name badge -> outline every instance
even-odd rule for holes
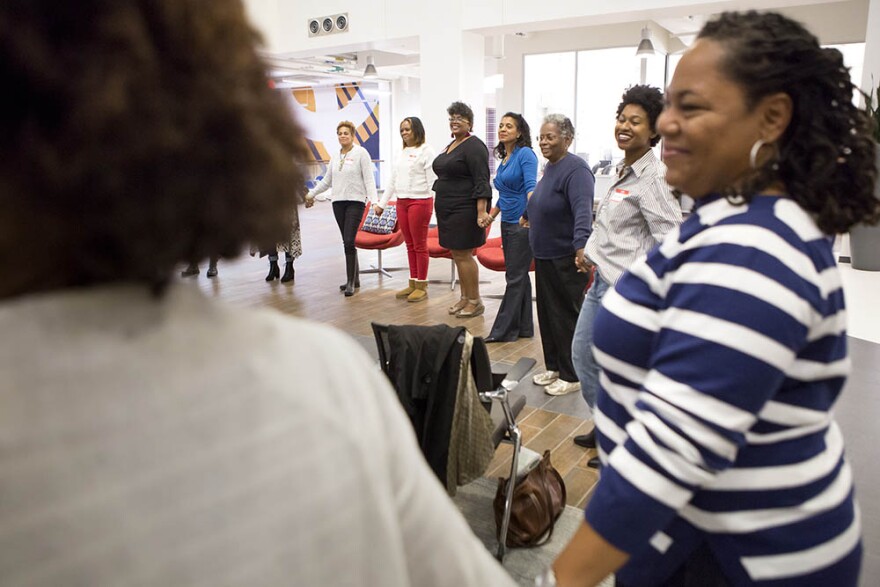
[[[622,202],[624,198],[629,195],[630,191],[619,188],[615,188],[612,194],[611,193],[610,201],[616,203]]]

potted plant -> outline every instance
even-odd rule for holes
[[[880,224],[871,225],[861,224],[853,227],[850,231],[850,240],[851,262],[853,269],[872,271],[880,271]],[[878,176],[880,176],[880,85],[876,89],[872,87],[866,101],[866,109],[874,123],[875,156],[877,162]],[[880,180],[875,186],[875,194],[880,200]]]

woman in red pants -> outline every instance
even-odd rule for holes
[[[431,146],[425,143],[425,131],[422,123],[418,117],[407,117],[400,123],[400,133],[404,147],[393,168],[391,179],[388,187],[379,202],[373,206],[375,213],[381,215],[389,200],[396,195],[397,203],[398,223],[404,235],[408,256],[410,278],[408,286],[396,293],[396,297],[411,302],[419,302],[427,297],[427,275],[429,259],[426,242],[428,226],[433,210],[433,192],[432,187],[436,177],[431,165],[436,154]]]

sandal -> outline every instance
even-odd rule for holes
[[[485,310],[485,307],[480,299],[469,299],[467,305],[456,314],[457,317],[462,318],[469,318],[478,316],[483,314]]]
[[[460,300],[453,305],[448,308],[448,313],[451,315],[456,315],[467,306],[469,300],[465,297],[461,297]]]

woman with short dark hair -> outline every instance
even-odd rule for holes
[[[844,297],[831,240],[858,222],[877,222],[880,208],[873,191],[877,176],[871,119],[851,103],[854,87],[839,50],[824,47],[801,25],[777,13],[725,13],[706,24],[680,62],[666,93],[666,106],[658,121],[670,185],[697,200],[694,214],[620,278],[604,299],[594,325],[594,349],[601,369],[597,424],[603,472],[587,507],[584,523],[553,566],[560,587],[595,584],[617,569],[617,585],[680,585],[696,580],[705,585],[858,585],[862,554],[862,531],[842,435],[832,413],[849,371]]]
[[[356,289],[360,287],[359,276],[359,266],[355,241],[367,202],[377,202],[377,191],[373,174],[372,162],[368,151],[356,142],[356,129],[351,121],[341,121],[337,126],[337,136],[340,146],[340,152],[332,154],[324,175],[320,182],[311,189],[305,197],[306,208],[313,207],[316,196],[331,188],[333,213],[343,240],[346,266],[346,282],[338,287],[346,297],[353,296]]]
[[[462,318],[468,318],[481,315],[485,309],[479,294],[479,270],[473,255],[474,249],[484,244],[486,239],[485,226],[488,220],[488,210],[492,195],[489,183],[488,150],[484,142],[471,134],[474,116],[468,104],[456,101],[447,108],[450,128],[454,140],[434,159],[433,169],[438,178],[434,185],[436,215],[438,227],[439,244],[450,250],[459,276],[461,292],[460,300],[448,309],[449,314]]]

